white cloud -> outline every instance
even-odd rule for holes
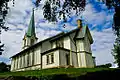
[[[111,28],[107,29],[106,29],[101,32],[93,31],[91,32],[94,40],[94,42],[92,46],[93,55],[96,57],[97,64],[113,63],[114,61],[114,59],[111,53],[113,48],[113,44],[115,40],[115,37]]]
[[[19,51],[20,51],[21,47],[22,39],[23,36],[22,35],[23,32],[18,30],[16,31],[9,31],[7,32],[3,31],[2,34],[2,41],[5,45],[4,50],[5,50],[2,56],[6,57],[7,58],[8,58],[15,54]]]
[[[99,28],[100,25],[102,29],[106,28],[110,28],[112,25],[112,23],[113,13],[111,13],[108,11],[103,9],[103,10],[98,12],[93,5],[94,4],[90,4],[90,3],[86,5],[85,10],[81,15],[84,19],[87,24],[91,24],[93,28],[94,27],[98,30]],[[95,24],[97,26],[94,26]]]
[[[26,10],[31,10],[33,6],[31,2],[31,0],[23,0],[25,1],[21,0],[15,0],[15,3],[14,8],[10,3],[9,7],[10,5],[9,15],[8,13],[7,21],[13,22],[20,21],[18,22],[23,22],[23,17],[25,17],[27,15],[25,11]]]
[[[61,32],[62,31],[51,30],[47,29],[49,30],[40,29],[42,28],[37,28],[36,33],[37,33],[38,41],[40,41],[44,39],[55,35]]]

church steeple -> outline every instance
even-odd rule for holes
[[[29,24],[27,34],[26,32],[27,37],[30,37],[35,36],[35,30],[34,17],[34,10],[33,8],[32,16]]]
[[[31,18],[28,28],[27,33],[25,35],[23,39],[23,49],[24,49],[31,46],[32,45],[36,43],[37,39],[35,32],[35,28],[34,15],[34,9],[33,9]]]

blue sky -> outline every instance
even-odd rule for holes
[[[99,64],[113,63],[114,61],[114,59],[112,55],[111,54],[111,49],[113,48],[113,44],[115,39],[115,35],[113,34],[112,27],[111,28],[113,20],[112,19],[114,10],[108,10],[106,6],[101,2],[96,1],[98,0],[88,0],[85,9],[85,11],[79,16],[72,15],[72,17],[67,20],[69,21],[65,23],[67,27],[63,28],[63,22],[61,21],[57,23],[56,24],[47,22],[43,17],[42,12],[42,7],[44,2],[41,2],[40,6],[39,8],[35,10],[35,21],[37,37],[39,38],[39,41],[46,38],[54,35],[61,32],[62,31],[69,31],[76,28],[77,27],[76,20],[82,17],[83,23],[89,26],[94,42],[91,47],[92,49],[93,54],[96,58],[96,62],[99,66]],[[9,13],[7,16],[6,21],[6,26],[9,26],[9,31],[5,32],[4,30],[1,38],[2,38],[2,42],[5,43],[5,47],[4,48],[5,50],[2,56],[0,56],[0,61],[3,61],[7,63],[11,63],[10,62],[9,56],[10,57],[20,51],[22,46],[22,39],[26,31],[30,20],[32,8],[34,7],[33,1],[31,0],[17,0],[15,1],[15,5],[13,8],[11,4],[9,4],[10,8]]]

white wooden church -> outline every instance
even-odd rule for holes
[[[34,11],[33,11],[31,19],[29,25],[28,30],[25,35],[23,39],[23,46],[21,52],[17,53],[17,54],[12,56],[11,59],[11,71],[16,71],[33,70],[39,70],[48,68],[65,67],[69,67],[69,66],[77,68],[93,68],[95,65],[95,57],[92,56],[91,47],[92,42],[93,44],[93,40],[88,27],[86,26],[82,26],[82,22],[81,20],[77,20],[78,25],[77,28],[71,31],[66,33],[62,32],[61,33],[46,39],[39,42],[37,42],[38,37],[37,39],[35,32],[34,15]]]

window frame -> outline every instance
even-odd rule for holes
[[[51,54],[47,54],[46,57],[46,64],[48,65],[49,64],[53,64],[54,62],[54,53],[49,53]]]

